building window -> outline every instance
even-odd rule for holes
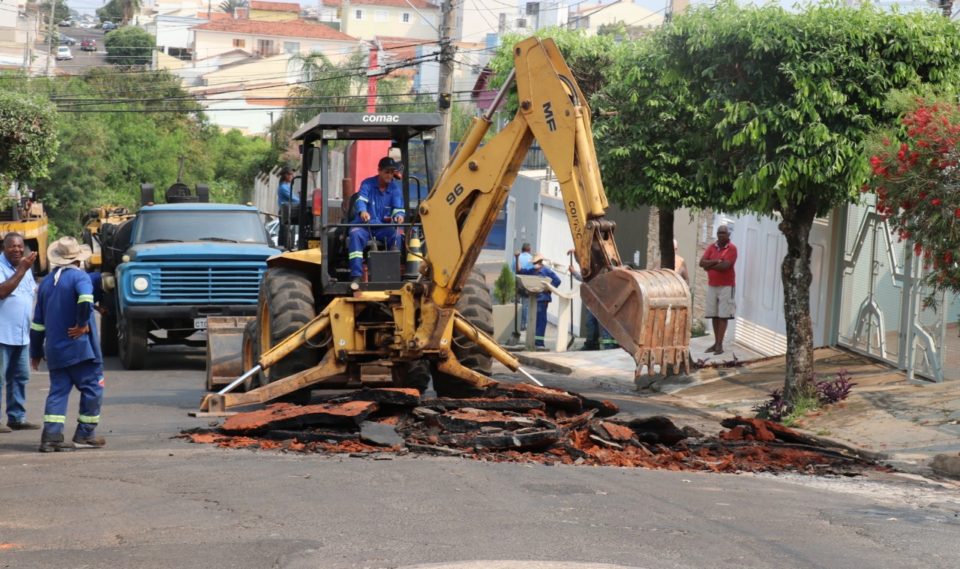
[[[388,17],[388,12],[384,10],[376,10],[375,13],[375,22],[387,22],[389,18]]]
[[[295,42],[285,41],[283,45],[283,49],[285,53],[290,54],[296,54],[300,52],[300,46],[299,42]]]
[[[274,46],[274,42],[271,40],[265,40],[261,39],[257,41],[257,53],[261,56],[270,56],[278,54]]]
[[[234,48],[238,48],[242,49],[245,48],[245,39],[240,39],[234,38],[232,43]]]
[[[363,10],[357,9],[359,10],[355,10],[355,20],[362,20],[363,18]]]
[[[402,13],[401,18],[402,23],[410,23],[411,19],[410,14],[411,13],[406,12]]]

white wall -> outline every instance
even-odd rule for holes
[[[771,356],[786,353],[783,286],[781,276],[781,264],[786,252],[786,241],[778,227],[779,220],[749,216],[732,216],[717,214],[714,227],[724,223],[732,227],[731,240],[738,249],[738,259],[736,263],[736,318],[728,333],[729,338],[761,354]],[[829,341],[827,326],[828,296],[832,271],[830,265],[831,230],[827,221],[818,219],[811,232],[810,243],[812,248],[811,265],[813,276],[810,293],[810,308],[813,321],[813,340],[815,346],[827,345]]]

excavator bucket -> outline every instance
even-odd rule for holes
[[[586,306],[606,329],[637,362],[636,376],[641,375],[646,367],[646,373],[684,373],[688,370],[690,329],[691,325],[688,286],[678,273],[670,270],[656,270],[634,271],[623,267],[600,274],[581,286],[581,296]]]
[[[228,384],[244,372],[242,355],[243,347],[243,331],[246,323],[255,317],[220,316],[207,318],[207,372],[206,385],[208,391],[215,391]]]

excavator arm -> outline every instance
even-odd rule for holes
[[[685,282],[674,271],[634,271],[623,266],[614,239],[615,224],[604,217],[608,204],[602,183],[593,142],[589,107],[570,70],[552,39],[529,38],[514,46],[515,68],[486,114],[475,120],[428,197],[419,207],[427,248],[427,268],[432,285],[431,300],[440,308],[453,308],[506,199],[532,141],[538,141],[560,185],[575,251],[584,281],[580,296],[602,324],[636,360],[638,374],[644,365],[652,374],[656,364],[676,370],[685,370],[688,362],[690,294]],[[485,144],[481,144],[491,125],[493,115],[515,81],[520,105],[512,121]]]

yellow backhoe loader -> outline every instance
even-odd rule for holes
[[[403,251],[382,250],[374,242],[364,254],[368,278],[354,283],[345,272],[344,234],[354,227],[349,209],[343,223],[329,223],[327,177],[321,174],[319,194],[309,199],[305,180],[309,171],[324,171],[329,141],[360,136],[346,126],[337,126],[320,114],[293,135],[302,144],[300,243],[321,242],[318,248],[284,253],[268,261],[269,268],[261,284],[259,314],[245,329],[244,373],[219,392],[205,396],[200,410],[214,412],[280,398],[307,399],[311,389],[389,384],[423,389],[431,377],[438,395],[469,396],[490,387],[491,357],[515,372],[520,369],[518,360],[489,337],[492,330],[490,291],[473,267],[532,142],[537,140],[559,181],[584,283],[580,290],[587,307],[637,363],[638,368],[684,370],[688,364],[690,290],[677,273],[668,270],[636,271],[624,267],[614,242],[615,224],[604,217],[607,205],[593,144],[590,110],[568,66],[552,41],[530,37],[514,46],[515,68],[487,114],[476,119],[425,199],[412,200],[409,176],[403,181],[408,207],[404,224],[383,224],[404,232]],[[408,142],[428,129],[402,124],[398,114],[370,114],[361,122],[382,129],[378,136],[398,142],[406,170],[410,161]],[[515,82],[520,106],[512,122],[481,146],[494,112]],[[247,392],[233,393],[242,384]]]
[[[18,195],[10,198],[5,207],[0,208],[0,238],[10,232],[16,232],[23,236],[25,246],[30,250],[38,253],[34,266],[34,272],[38,275],[45,274],[48,269],[47,251],[49,222],[42,203],[35,200],[34,192],[30,191],[25,195]]]

